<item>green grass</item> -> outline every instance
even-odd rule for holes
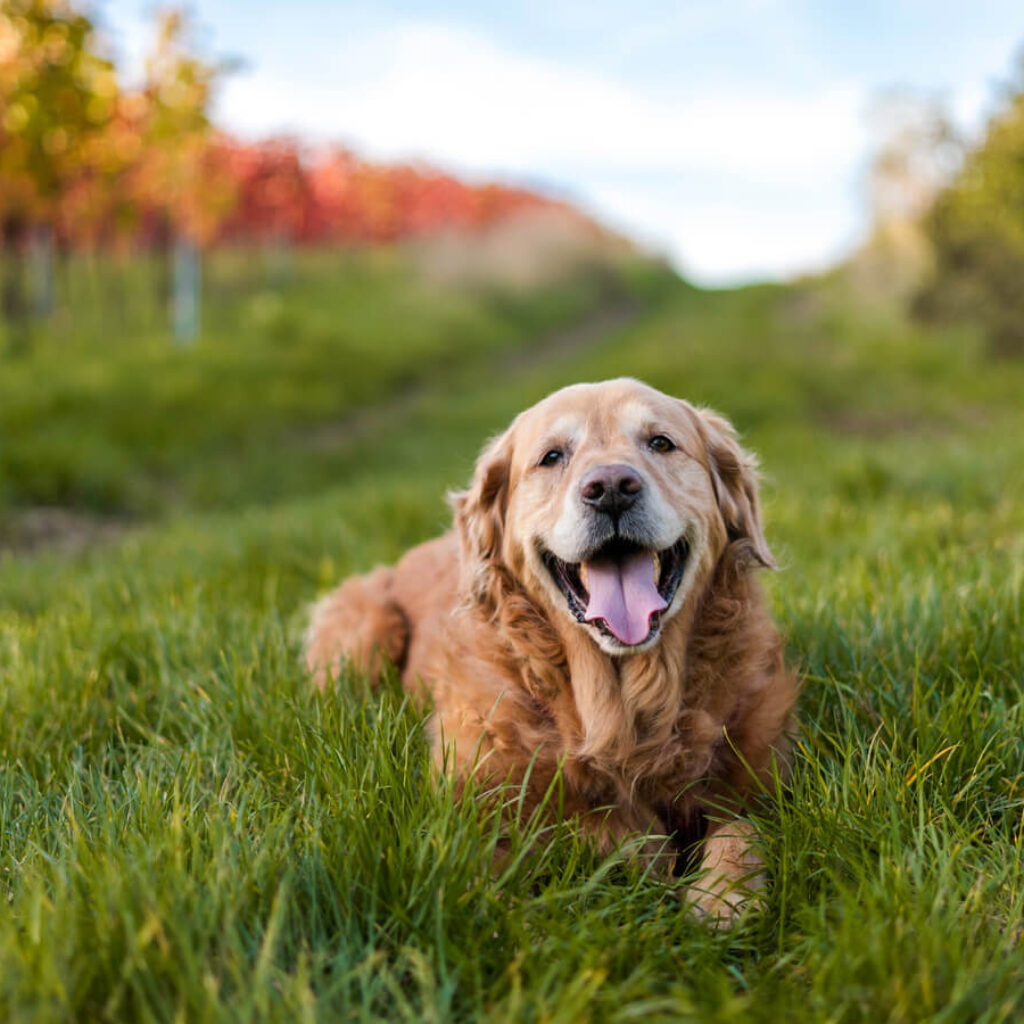
[[[297,448],[297,469],[270,504],[259,474],[243,474],[230,502],[179,508],[158,524],[70,558],[55,552],[0,557],[0,1010],[3,1020],[365,1020],[1018,1021],[1024,1011],[1024,832],[1024,473],[1024,366],[986,362],[972,333],[922,333],[891,310],[863,306],[838,281],[710,294],[678,288],[638,322],[585,354],[489,373],[486,354],[449,376],[438,372],[394,422],[336,443],[331,486]],[[562,383],[626,372],[729,413],[764,460],[767,529],[784,569],[769,581],[772,601],[804,680],[801,734],[788,790],[756,812],[773,881],[766,911],[729,934],[713,934],[684,912],[678,894],[617,857],[600,862],[565,829],[532,846],[522,835],[500,877],[490,871],[496,821],[472,803],[459,805],[430,777],[422,717],[393,686],[371,696],[357,679],[324,698],[313,694],[296,661],[303,605],[345,573],[388,559],[445,526],[444,490],[465,480],[480,443],[521,407]],[[178,464],[185,479],[218,455],[200,444]],[[69,383],[75,400],[104,426],[105,406]],[[204,407],[213,424],[221,417],[214,374]],[[59,369],[73,383],[91,348]],[[246,344],[246,330],[224,328],[222,346]],[[402,375],[381,378],[377,398]]]

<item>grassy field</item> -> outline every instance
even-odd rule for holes
[[[568,269],[563,279],[528,291],[483,287],[472,290],[434,286],[417,273],[407,251],[383,249],[370,253],[296,252],[284,266],[268,268],[259,254],[226,253],[210,259],[206,277],[203,339],[195,348],[176,346],[168,336],[167,319],[156,302],[157,267],[151,261],[123,262],[75,261],[67,270],[67,305],[37,337],[27,355],[5,359],[0,377],[0,506],[57,505],[124,517],[148,517],[171,509],[227,507],[318,489],[338,478],[331,444],[302,444],[355,410],[500,353],[611,305],[639,302],[661,289],[667,274],[654,264],[622,260],[601,276]]]
[[[98,376],[105,354],[86,341],[28,367],[1,366],[0,411],[6,429],[57,423],[87,463],[104,444],[122,451],[99,501],[85,483],[51,494],[35,479],[40,450],[16,441],[4,454],[8,501],[67,501],[158,514],[157,522],[70,557],[55,551],[0,554],[0,1010],[5,1021],[128,1020],[960,1021],[1018,1021],[1024,1011],[1024,702],[1024,401],[1024,366],[986,361],[971,332],[926,333],[847,292],[842,280],[718,293],[648,287],[648,311],[581,352],[536,349],[513,361],[499,351],[596,306],[594,300],[520,296],[518,320],[490,300],[410,294],[401,276],[361,287],[340,273],[335,289],[292,304],[278,340],[254,341],[250,324],[226,318],[207,349],[161,355],[146,341],[114,362],[129,391],[165,362],[190,383],[189,443],[167,455],[175,500],[137,478],[164,480],[156,425],[175,419],[158,401],[133,434],[123,433]],[[772,883],[766,912],[721,935],[687,915],[677,893],[616,858],[601,861],[563,830],[539,845],[522,838],[499,878],[489,869],[497,823],[431,781],[422,719],[393,687],[371,696],[357,679],[320,698],[296,663],[304,605],[343,574],[387,559],[445,526],[444,490],[465,480],[480,444],[519,408],[563,383],[627,373],[728,413],[764,460],[767,530],[783,568],[769,581],[775,609],[803,678],[802,727],[791,785],[757,812]],[[365,325],[350,337],[366,347],[366,381],[344,403],[320,405],[314,384],[334,348],[326,322]],[[426,379],[384,418],[334,436],[327,456],[304,430],[363,401],[388,401],[412,372]],[[252,344],[313,368],[279,408],[273,402],[281,364],[261,355],[238,390],[212,367]],[[218,441],[232,416],[240,436],[266,439],[236,448]],[[198,483],[225,472],[237,461],[230,491]],[[388,312],[417,301],[414,317]]]

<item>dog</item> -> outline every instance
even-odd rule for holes
[[[410,551],[395,565],[347,580],[315,606],[306,639],[305,662],[322,688],[346,665],[376,680],[389,662],[399,670],[406,689],[433,697],[431,735],[436,765],[462,783],[471,777],[518,787],[522,814],[537,812],[558,772],[563,788],[558,813],[574,821],[606,852],[634,839],[665,875],[701,868],[689,894],[696,909],[723,923],[759,896],[764,869],[743,807],[783,773],[798,686],[783,660],[783,643],[764,603],[754,570],[775,566],[761,526],[756,458],[742,449],[727,419],[628,378],[564,387],[525,411],[481,453],[469,489],[452,496],[455,529]]]

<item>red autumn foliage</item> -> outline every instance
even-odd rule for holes
[[[523,189],[492,184],[472,185],[432,168],[368,162],[341,148],[307,156],[294,140],[278,139],[247,146],[221,137],[216,143],[235,189],[235,204],[214,235],[217,242],[288,240],[297,244],[382,243],[453,229],[470,230],[486,227],[516,212],[564,205]]]
[[[0,243],[18,251],[27,229],[44,229],[66,249],[127,245],[166,249],[172,238],[188,238],[200,246],[288,241],[294,244],[383,243],[450,230],[470,231],[490,226],[516,213],[554,210],[589,225],[585,218],[568,206],[524,189],[492,184],[471,184],[427,166],[370,162],[342,148],[315,151],[288,137],[247,144],[218,133],[208,114],[211,92],[226,67],[197,56],[189,19],[182,11],[164,11],[158,19],[156,44],[147,61],[142,87],[127,92],[120,87],[113,64],[98,53],[94,27],[73,0],[9,0],[0,7]]]
[[[295,139],[281,138],[246,144],[221,135],[204,142],[191,157],[195,187],[181,187],[166,159],[123,141],[137,139],[143,133],[126,129],[127,118],[121,113],[109,126],[124,159],[110,159],[110,149],[62,195],[57,226],[58,236],[73,248],[121,242],[148,246],[159,244],[168,230],[190,236],[202,245],[232,245],[277,242],[306,245],[387,243],[449,230],[472,231],[485,228],[517,213],[551,208],[570,213],[571,207],[528,190],[490,183],[470,184],[428,166],[393,165],[363,160],[344,148],[310,153]]]

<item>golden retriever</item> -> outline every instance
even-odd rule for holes
[[[772,783],[776,755],[783,755],[797,688],[752,570],[774,564],[761,528],[755,459],[740,447],[726,419],[628,378],[565,387],[519,415],[481,454],[469,489],[453,497],[455,529],[408,552],[396,565],[348,580],[317,604],[307,636],[306,662],[322,687],[345,663],[376,677],[385,659],[397,666],[411,692],[425,685],[433,698],[432,736],[436,763],[463,780],[470,774],[521,787],[526,814],[538,807],[559,770],[565,793],[558,806],[608,850],[637,835],[659,870],[679,872],[696,849],[703,869],[690,894],[698,909],[725,921],[760,887],[761,867],[750,823],[741,817],[745,797]]]

